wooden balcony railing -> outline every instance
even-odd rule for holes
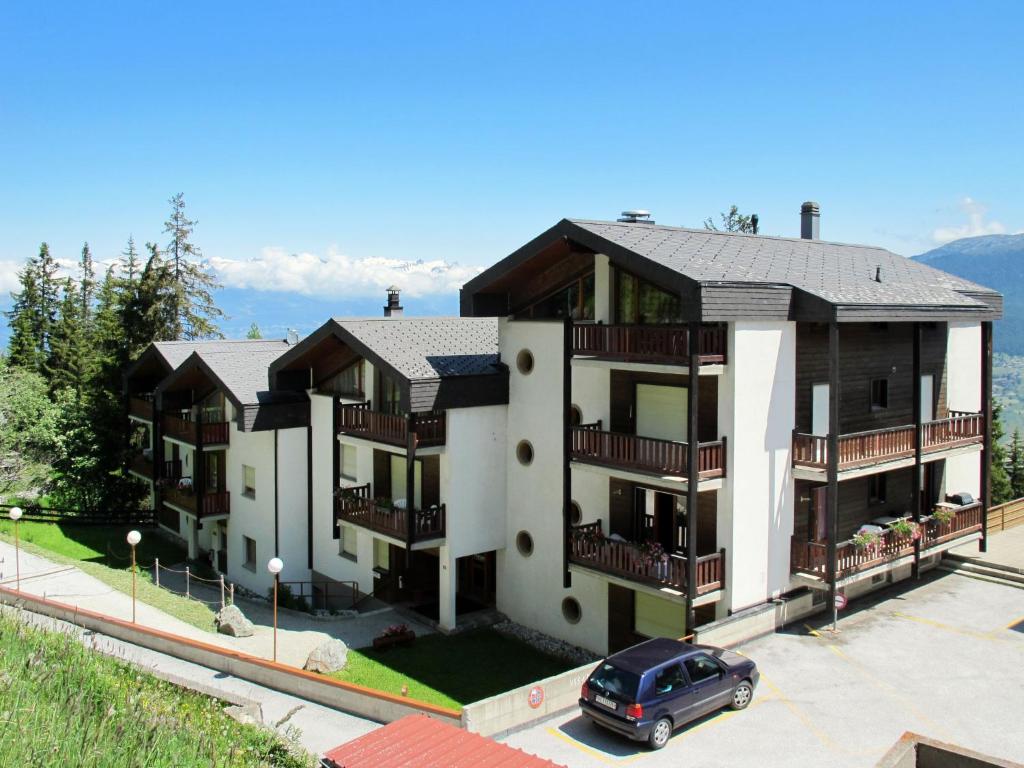
[[[230,513],[230,494],[226,491],[211,492],[196,494],[193,489],[169,485],[163,489],[162,494],[163,501],[173,505],[201,518],[216,515],[225,515]]]
[[[129,400],[129,415],[151,422],[153,421],[154,409],[154,404],[152,400],[147,398],[136,396],[131,396]]]
[[[180,416],[169,414],[165,414],[162,419],[163,436],[192,445],[197,445],[199,436],[198,423]],[[229,422],[224,421],[202,422],[202,446],[229,445],[230,436]]]
[[[840,471],[912,457],[915,452],[916,427],[909,425],[842,435],[838,439],[839,458],[838,463]],[[922,448],[924,452],[934,452],[982,442],[984,423],[981,415],[952,412],[948,418],[922,423]],[[828,438],[824,436],[793,432],[793,466],[825,470],[828,460]]]
[[[859,546],[850,540],[839,543],[836,550],[837,566],[837,577],[841,579],[884,563],[913,554],[915,537],[911,535],[900,535],[890,529],[878,535],[878,540],[867,546]],[[952,519],[944,523],[933,517],[922,519],[919,530],[920,545],[922,554],[930,548],[981,530],[981,506],[979,502],[956,509]],[[796,573],[806,573],[825,579],[827,575],[827,543],[803,541],[794,536],[791,546],[791,570]]]
[[[339,404],[338,419],[339,433],[351,434],[375,441],[403,447],[407,445],[408,429],[408,421],[405,416],[382,413],[370,410],[370,403]],[[417,444],[421,447],[428,447],[444,445],[446,440],[446,424],[445,413],[435,414],[417,414],[416,424]]]
[[[572,430],[571,448],[572,458],[579,461],[663,476],[687,477],[689,444],[600,430],[600,423],[575,426]],[[700,480],[725,476],[725,439],[717,441],[701,443],[699,447],[698,462]]]
[[[587,568],[614,575],[633,581],[659,586],[667,586],[682,592],[686,591],[687,561],[683,553],[675,553],[658,555],[656,549],[635,543],[618,541],[606,538],[599,522],[573,527],[570,536],[570,562]],[[696,558],[697,593],[701,595],[724,587],[725,549],[720,552]]]
[[[573,354],[633,362],[647,362],[686,365],[690,353],[688,328],[684,327],[663,325],[624,325],[576,324],[573,330]],[[701,364],[725,363],[726,358],[726,330],[724,326],[701,326],[698,343]]]
[[[140,451],[132,455],[129,466],[132,471],[142,476],[152,480],[154,477],[154,463],[151,456],[148,456]]]
[[[371,496],[370,484],[340,490],[335,500],[334,525],[336,539],[338,523],[342,521],[398,539],[408,544],[428,540],[445,538],[446,509],[444,504],[414,511],[412,542],[409,541],[408,520],[407,510],[396,508],[390,504],[383,504]]]

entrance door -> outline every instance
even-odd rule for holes
[[[457,562],[457,591],[459,595],[483,606],[493,606],[495,602],[496,560],[494,551],[482,553],[459,558]]]
[[[636,435],[680,442],[687,441],[687,388],[644,384],[636,384]]]
[[[829,385],[825,383],[812,384],[812,434],[819,436],[827,436],[829,429]]]
[[[934,402],[934,376],[930,374],[921,375],[921,407],[922,421],[931,421],[935,419]]]

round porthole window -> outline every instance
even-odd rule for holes
[[[574,427],[579,426],[583,423],[583,416],[580,407],[576,405],[572,405],[570,409],[570,425]]]
[[[518,533],[516,539],[516,545],[519,553],[525,557],[529,557],[533,552],[533,548],[534,546],[532,537],[530,533],[524,530]]]
[[[528,440],[521,440],[518,444],[516,450],[516,455],[519,462],[524,466],[532,463],[534,457],[534,453],[532,445]]]
[[[562,601],[561,608],[563,616],[568,623],[575,624],[581,620],[581,607],[579,603],[575,598],[567,597]]]
[[[534,358],[531,352],[527,349],[523,349],[518,354],[516,360],[517,368],[521,374],[526,375],[530,374],[534,367]]]
[[[571,523],[574,527],[580,524],[582,517],[582,511],[580,505],[575,501],[571,501],[570,514]]]

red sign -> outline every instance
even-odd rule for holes
[[[528,693],[528,703],[531,708],[536,709],[543,703],[544,697],[544,689],[540,686],[533,686]]]
[[[842,610],[846,608],[848,603],[848,599],[845,595],[841,593],[837,593],[835,597],[835,606],[837,610]]]

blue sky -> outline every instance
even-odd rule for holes
[[[821,202],[823,238],[879,244],[912,256],[955,236],[1024,229],[1022,90],[1024,5],[1018,2],[858,4],[760,3],[208,3],[10,3],[0,11],[0,290],[9,291],[12,269],[47,239],[58,256],[72,260],[86,239],[100,258],[113,258],[131,232],[139,242],[158,238],[170,195],[182,190],[199,225],[196,238],[231,287],[250,292],[281,287],[329,307],[380,299],[380,280],[405,275],[426,309],[454,307],[452,288],[476,268],[494,262],[564,216],[610,218],[626,207],[648,207],[659,222],[694,226],[732,203],[759,214],[766,234],[797,235],[799,203],[809,198]],[[298,269],[292,254],[309,255]]]

